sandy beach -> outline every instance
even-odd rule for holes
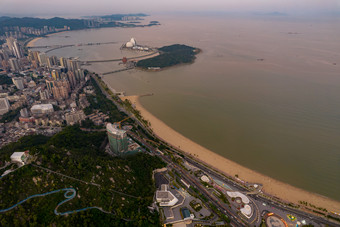
[[[141,113],[143,117],[151,123],[151,127],[158,136],[174,146],[179,148],[185,152],[212,166],[220,171],[232,176],[238,175],[240,179],[247,182],[263,184],[263,191],[274,196],[281,198],[282,200],[292,202],[298,205],[298,201],[306,201],[319,207],[325,208],[329,211],[340,213],[340,202],[328,198],[323,196],[300,189],[274,179],[247,168],[225,158],[207,149],[185,137],[171,128],[163,122],[154,116],[143,107],[139,101],[140,97],[138,96],[127,96],[122,99],[129,99]]]
[[[38,37],[36,38],[35,38],[29,42],[26,46],[29,47],[34,47],[36,41],[37,42],[39,40],[43,38],[44,37]]]
[[[26,46],[29,47],[34,47],[35,43],[39,40],[43,38],[44,37],[38,37],[36,38],[35,38],[28,43],[27,44]],[[63,31],[54,33],[52,33],[45,36],[50,36],[62,33],[69,32],[67,31]]]

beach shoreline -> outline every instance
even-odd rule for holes
[[[282,200],[287,202],[291,202],[295,204],[299,204],[299,201],[306,201],[318,207],[326,208],[328,211],[340,213],[340,202],[318,194],[307,191],[279,181],[243,166],[213,152],[191,140],[185,137],[171,128],[153,115],[142,106],[140,102],[140,96],[124,96],[123,100],[128,99],[134,105],[136,109],[140,111],[142,116],[151,123],[151,127],[154,133],[165,141],[204,163],[205,163],[223,173],[230,176],[238,175],[241,180],[251,183],[258,183],[263,185],[262,191],[272,196],[277,197]]]
[[[42,36],[38,37],[37,37],[33,39],[26,44],[26,47],[34,47],[36,42],[39,40],[45,38]],[[45,36],[48,37],[54,35],[64,33],[69,31],[61,31],[59,32],[51,33]]]
[[[34,47],[36,42],[44,37],[37,37],[33,39],[27,43],[26,47]]]

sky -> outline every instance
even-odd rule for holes
[[[221,12],[236,12],[245,13],[252,12],[267,13],[271,12],[294,13],[340,13],[340,0],[127,0],[38,0],[0,0],[0,15],[25,16],[76,16],[103,15],[117,13],[136,13],[140,12],[153,14],[157,13],[176,12],[201,12],[208,11],[212,12],[216,11]]]

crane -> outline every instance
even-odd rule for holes
[[[129,119],[130,118],[132,118],[130,116],[118,122],[115,122],[115,124],[119,124],[118,125],[121,130],[121,123]]]

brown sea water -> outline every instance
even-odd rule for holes
[[[159,47],[179,43],[195,46],[203,50],[193,64],[174,67],[160,72],[149,72],[134,70],[105,76],[105,80],[114,88],[132,94],[154,93],[156,95],[141,100],[145,108],[178,132],[211,150],[242,165],[298,187],[339,200],[340,182],[340,40],[339,17],[319,20],[284,17],[259,17],[205,16],[176,16],[160,16],[152,18],[161,21],[161,26],[146,28],[111,28],[76,31],[54,35],[48,38],[37,41],[36,45],[51,44],[61,44],[114,41],[118,44],[98,46],[65,48],[50,52],[49,55],[78,57],[83,60],[120,58],[124,56],[135,56],[141,54],[119,50],[120,45],[134,36],[139,44]],[[100,73],[123,67],[116,62],[91,64],[88,68]]]

